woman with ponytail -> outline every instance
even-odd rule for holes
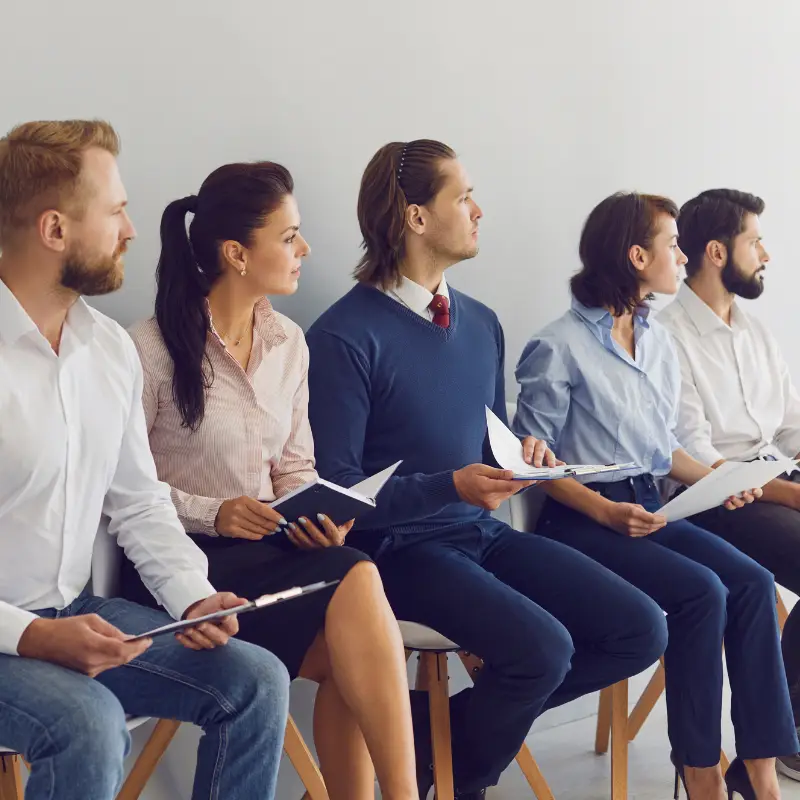
[[[340,580],[337,588],[299,599],[275,612],[242,616],[239,637],[269,649],[282,659],[291,674],[319,682],[314,721],[315,743],[330,799],[363,800],[374,797],[374,767],[385,799],[417,800],[409,701],[402,641],[376,569],[366,554],[342,545],[351,525],[337,526],[326,516],[289,525],[268,504],[315,478],[313,444],[307,409],[308,350],[300,327],[273,309],[266,295],[290,295],[297,290],[301,261],[310,249],[300,233],[300,217],[289,172],[278,164],[262,162],[221,166],[206,179],[197,194],[170,203],[162,216],[155,316],[132,331],[145,374],[143,399],[151,446],[160,478],[171,486],[174,503],[185,529],[208,555],[210,577],[218,588],[251,597],[317,581]],[[126,591],[142,602],[143,589],[132,569],[125,568]]]

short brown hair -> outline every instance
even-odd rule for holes
[[[120,144],[118,136],[110,124],[100,120],[69,120],[65,121],[37,121],[24,123],[13,128],[0,142],[0,243],[13,231],[32,225],[40,214],[49,208],[74,202],[79,182],[84,152],[93,146],[104,149],[117,156]]]
[[[664,213],[677,220],[678,209],[675,203],[667,197],[631,192],[618,192],[604,200],[594,208],[585,222],[578,249],[583,269],[571,278],[571,290],[576,299],[585,306],[594,308],[607,307],[617,316],[634,310],[640,303],[640,284],[639,277],[629,258],[630,248],[636,245],[649,249],[657,232],[657,219]]]
[[[447,145],[435,140],[421,139],[408,142],[392,142],[382,147],[372,158],[363,175],[358,200],[357,213],[362,236],[364,253],[354,272],[356,279],[362,282],[381,285],[384,289],[396,284],[400,277],[399,266],[405,255],[405,218],[408,205],[424,205],[432,200],[443,186],[444,178],[440,168],[442,160],[456,158],[455,152]]]
[[[764,212],[765,204],[764,199],[752,194],[732,189],[714,189],[705,191],[682,206],[678,220],[681,248],[687,257],[686,272],[690,278],[697,274],[702,266],[706,247],[710,241],[716,240],[724,244],[729,252],[737,235],[743,232],[748,214],[759,216]]]

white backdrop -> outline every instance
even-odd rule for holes
[[[507,332],[510,388],[513,366],[529,334],[567,307],[567,277],[575,270],[579,229],[591,206],[620,188],[668,194],[680,202],[708,187],[729,186],[758,193],[768,201],[763,223],[771,261],[766,296],[749,307],[772,323],[795,375],[800,374],[800,352],[794,347],[800,159],[800,47],[800,3],[793,0],[511,0],[341,0],[335,3],[318,0],[141,0],[126,4],[101,0],[19,2],[0,0],[0,131],[26,119],[99,116],[111,119],[123,136],[122,168],[139,237],[129,252],[126,288],[97,304],[125,324],[151,313],[160,212],[170,199],[196,191],[208,171],[227,161],[266,158],[283,162],[294,173],[306,234],[313,248],[297,296],[278,305],[305,327],[348,287],[360,241],[354,210],[361,172],[374,151],[388,140],[428,137],[444,139],[459,152],[472,175],[484,213],[480,257],[451,271],[450,281],[496,308]]]
[[[374,151],[386,141],[428,136],[451,143],[471,171],[484,213],[480,257],[451,271],[451,281],[496,308],[506,328],[510,368],[530,333],[567,306],[566,278],[576,267],[577,239],[583,219],[597,200],[620,188],[666,193],[681,202],[703,189],[724,184],[765,196],[764,234],[773,258],[766,295],[752,308],[772,320],[796,375],[800,367],[791,336],[796,287],[794,238],[800,207],[796,185],[799,172],[800,3],[783,0],[672,0],[668,4],[640,0],[406,0],[402,4],[364,0],[274,2],[267,0],[142,0],[126,5],[99,0],[23,3],[0,0],[5,37],[0,53],[0,130],[35,117],[102,116],[112,120],[123,136],[122,166],[140,238],[130,250],[125,289],[98,304],[126,324],[151,312],[160,212],[169,200],[196,190],[208,171],[229,160],[267,158],[284,162],[294,173],[306,233],[313,249],[297,296],[278,305],[305,326],[348,287],[360,240],[354,211],[360,174]]]

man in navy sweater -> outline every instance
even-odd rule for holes
[[[648,597],[579,552],[530,533],[518,533],[489,514],[525,485],[511,480],[512,474],[485,464],[485,405],[505,421],[504,342],[500,323],[491,309],[446,285],[443,270],[478,253],[479,211],[465,170],[448,146],[432,140],[387,144],[373,158],[363,176],[357,209],[366,251],[356,270],[357,285],[317,320],[307,335],[310,352],[310,411],[320,475],[348,487],[402,458],[402,466],[381,492],[377,508],[360,518],[347,541],[375,557],[397,618],[428,625],[486,662],[474,688],[451,698],[454,771],[458,796],[480,798],[513,759],[540,712],[633,675],[651,665],[666,648],[666,629],[661,610]],[[419,713],[416,727],[421,799],[431,787],[430,748]],[[523,443],[527,459],[538,465],[554,458],[542,442],[527,438]]]

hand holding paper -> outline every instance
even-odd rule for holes
[[[490,408],[486,407],[487,428],[491,449],[495,459],[502,468],[514,472],[514,480],[551,480],[629,469],[636,465],[630,464],[602,466],[598,465],[569,465],[559,461],[556,466],[538,467],[533,466],[525,460],[522,443],[510,429],[494,414]]]
[[[798,465],[795,460],[786,458],[774,461],[726,462],[662,507],[658,513],[666,517],[669,522],[676,521],[724,504],[730,498],[739,496],[755,487],[759,488],[785,472],[790,472]]]

